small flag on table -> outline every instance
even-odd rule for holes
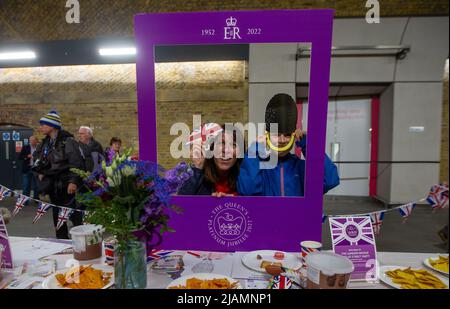
[[[374,233],[374,234],[378,235],[380,232],[382,221],[383,221],[385,212],[383,211],[379,211],[381,212],[369,213],[371,220]]]
[[[270,280],[269,287],[271,289],[287,289],[291,288],[292,284],[292,281],[288,277],[281,275],[277,276],[275,276]]]
[[[431,206],[433,209],[437,209],[444,208],[448,206],[448,186],[444,185],[439,185],[437,184],[432,186],[429,193],[427,197],[427,201]]]
[[[2,201],[5,197],[9,197],[12,196],[12,191],[9,189],[5,187],[0,185],[0,201]]]
[[[37,211],[35,216],[33,220],[33,224],[37,222],[47,211],[52,205],[47,203],[41,202],[39,202]]]
[[[149,263],[155,260],[157,260],[163,257],[168,255],[173,252],[175,251],[171,250],[160,250],[154,249],[148,254],[147,259],[147,263]]]
[[[56,230],[59,230],[75,210],[68,208],[61,208],[58,215],[58,219],[56,227]]]
[[[30,200],[30,198],[21,194],[20,193],[16,201],[15,208],[12,213],[13,217],[16,216],[19,211],[24,207],[25,207],[26,203]]]
[[[416,203],[409,203],[407,204],[402,206],[398,209],[401,216],[404,218],[403,223],[408,219],[416,205]]]

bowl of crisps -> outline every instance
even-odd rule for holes
[[[447,276],[449,275],[449,256],[447,255],[440,255],[436,256],[427,258],[423,261],[424,265],[438,272]]]
[[[448,279],[440,276],[439,277],[426,270],[422,269],[414,269],[410,267],[398,266],[381,266],[380,269],[380,280],[386,284],[398,289],[448,289],[449,283]]]

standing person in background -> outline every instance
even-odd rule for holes
[[[80,149],[85,160],[85,170],[91,172],[98,169],[104,159],[104,154],[103,149],[100,143],[94,139],[93,134],[93,130],[89,127],[85,126],[81,126],[78,131],[78,136],[80,145]]]
[[[33,156],[37,148],[38,144],[38,139],[34,136],[29,137],[29,144],[23,147],[19,155],[19,159],[22,163],[23,187],[23,195],[30,196],[31,190],[33,190],[33,199],[39,199],[39,197],[36,177],[35,176],[32,171],[32,167],[34,164],[34,160]]]
[[[82,158],[78,143],[74,140],[73,135],[61,128],[61,118],[54,110],[40,118],[40,132],[46,136],[36,151],[33,169],[38,175],[38,181],[39,193],[49,195],[51,203],[57,206],[75,208],[75,195],[78,189],[81,185],[81,178],[70,170],[72,168],[83,169]],[[64,223],[56,232],[57,239],[69,239],[67,223]],[[82,217],[81,212],[76,211],[69,217],[75,227],[82,224]],[[52,206],[54,226],[57,226],[59,212],[60,208]]]
[[[122,142],[120,138],[116,137],[112,137],[110,141],[110,146],[106,148],[105,155],[106,160],[109,162],[113,159],[115,155],[118,154],[120,155],[121,151]]]

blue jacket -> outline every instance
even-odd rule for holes
[[[193,166],[191,166],[193,172],[192,176],[188,179],[178,191],[177,195],[211,195],[214,191],[214,185],[211,183],[205,180],[204,175],[204,171]]]
[[[289,154],[282,158],[278,158],[278,162],[276,166],[270,169],[260,169],[260,163],[263,165],[269,165],[269,161],[260,158],[254,153],[264,153],[265,149],[258,149],[256,142],[250,148],[248,153],[246,153],[240,169],[237,186],[239,195],[254,196],[304,196],[304,191],[305,161],[293,154]],[[324,170],[325,168],[323,189],[324,194],[339,184],[339,178],[336,165],[330,159],[327,155],[325,155]],[[296,146],[301,147],[303,154],[306,159],[306,135],[301,140],[296,142]],[[253,155],[251,159],[249,153]]]

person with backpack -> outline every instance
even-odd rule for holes
[[[62,129],[61,117],[56,111],[52,111],[40,118],[40,124],[39,131],[46,136],[36,151],[34,156],[35,160],[32,169],[37,175],[38,181],[38,189],[40,194],[48,194],[50,198],[51,203],[55,205],[71,208],[75,208],[75,195],[82,184],[79,176],[71,171],[71,168],[83,169],[83,165],[82,158],[78,144],[70,133]],[[69,239],[67,223],[64,223],[57,231],[56,229],[60,208],[56,207],[52,207],[53,215],[53,220],[57,239]],[[69,218],[75,226],[82,224],[82,216],[80,211],[74,211]]]

